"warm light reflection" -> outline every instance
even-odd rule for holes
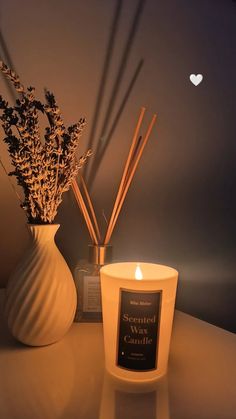
[[[140,267],[138,264],[135,271],[135,279],[140,280],[144,279],[143,278],[142,272]]]

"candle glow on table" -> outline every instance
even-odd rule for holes
[[[174,310],[178,273],[175,269],[162,265],[146,263],[125,262],[127,263],[116,263],[104,266],[100,271],[101,277],[103,321],[106,369],[111,374],[124,380],[142,382],[155,380],[164,375],[167,370],[170,340]]]

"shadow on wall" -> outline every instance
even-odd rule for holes
[[[87,176],[88,165],[83,169],[85,180],[86,178],[90,189],[91,189],[97,173],[115,130],[129,98],[143,65],[144,60],[140,59],[131,78],[118,107],[116,106],[118,95],[127,66],[128,60],[142,14],[145,3],[145,0],[139,0],[135,9],[124,48],[121,56],[116,74],[114,79],[106,108],[104,113],[104,117],[100,117],[101,113],[101,107],[105,95],[106,85],[108,81],[112,59],[118,31],[123,4],[123,0],[117,0],[106,51],[96,99],[90,134],[88,142],[88,148],[93,148],[95,156],[91,165],[89,176]],[[97,126],[101,118],[102,120],[99,135],[97,135]],[[111,122],[114,108],[116,112]]]
[[[1,221],[0,232],[0,253],[1,257],[0,282],[0,287],[5,285],[7,282],[11,273],[25,251],[28,245],[30,236],[26,224],[26,218],[24,212],[20,208],[19,204],[10,188],[4,191],[1,187],[1,196],[0,217]],[[9,225],[9,220],[11,221]]]

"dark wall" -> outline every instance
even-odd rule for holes
[[[235,217],[236,131],[235,127],[236,95],[235,83],[236,65],[235,43],[236,39],[236,3],[230,0],[173,1],[169,0],[125,1],[106,0],[68,1],[63,0],[34,2],[27,0],[20,1],[2,0],[0,11],[1,35],[1,57],[10,59],[25,84],[34,85],[41,99],[45,85],[55,93],[67,124],[75,122],[82,116],[87,116],[88,127],[81,143],[81,154],[89,143],[96,113],[98,118],[93,137],[94,151],[100,135],[107,137],[117,116],[124,96],[129,96],[111,136],[111,140],[90,189],[103,228],[102,210],[109,216],[140,107],[147,106],[144,128],[154,112],[158,112],[158,120],[139,166],[112,238],[115,260],[142,260],[168,264],[179,269],[179,283],[177,301],[178,308],[205,320],[234,331],[236,315],[234,301],[236,285],[235,237],[236,229]],[[0,167],[0,234],[1,285],[5,284],[10,272],[27,245],[28,239],[24,215],[20,209],[3,171]],[[64,196],[57,220],[62,225],[56,239],[72,270],[79,258],[86,255],[89,238],[71,191]],[[107,52],[115,11],[118,23],[115,46]],[[108,73],[103,82],[103,99],[95,110],[104,69],[105,58],[110,64]],[[195,88],[189,81],[190,73],[203,73],[203,82]],[[10,170],[10,165],[5,146],[0,144],[1,157]],[[2,77],[0,83],[1,93],[11,97]],[[138,75],[129,95],[128,89],[136,70]],[[87,178],[94,169],[95,154],[87,172]],[[120,67],[119,89],[114,89],[114,84]]]

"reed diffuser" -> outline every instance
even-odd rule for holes
[[[151,120],[144,136],[139,134],[146,108],[142,107],[135,128],[130,148],[121,179],[113,208],[104,237],[102,237],[97,220],[96,214],[85,182],[82,175],[79,173],[79,185],[75,179],[72,184],[72,188],[77,202],[85,220],[90,236],[92,243],[89,247],[89,258],[88,262],[81,262],[76,267],[74,276],[77,290],[78,302],[75,321],[94,321],[98,322],[102,320],[101,296],[100,277],[100,267],[111,262],[112,254],[112,248],[109,244],[120,213],[139,162],[151,133],[157,116],[154,114]]]

